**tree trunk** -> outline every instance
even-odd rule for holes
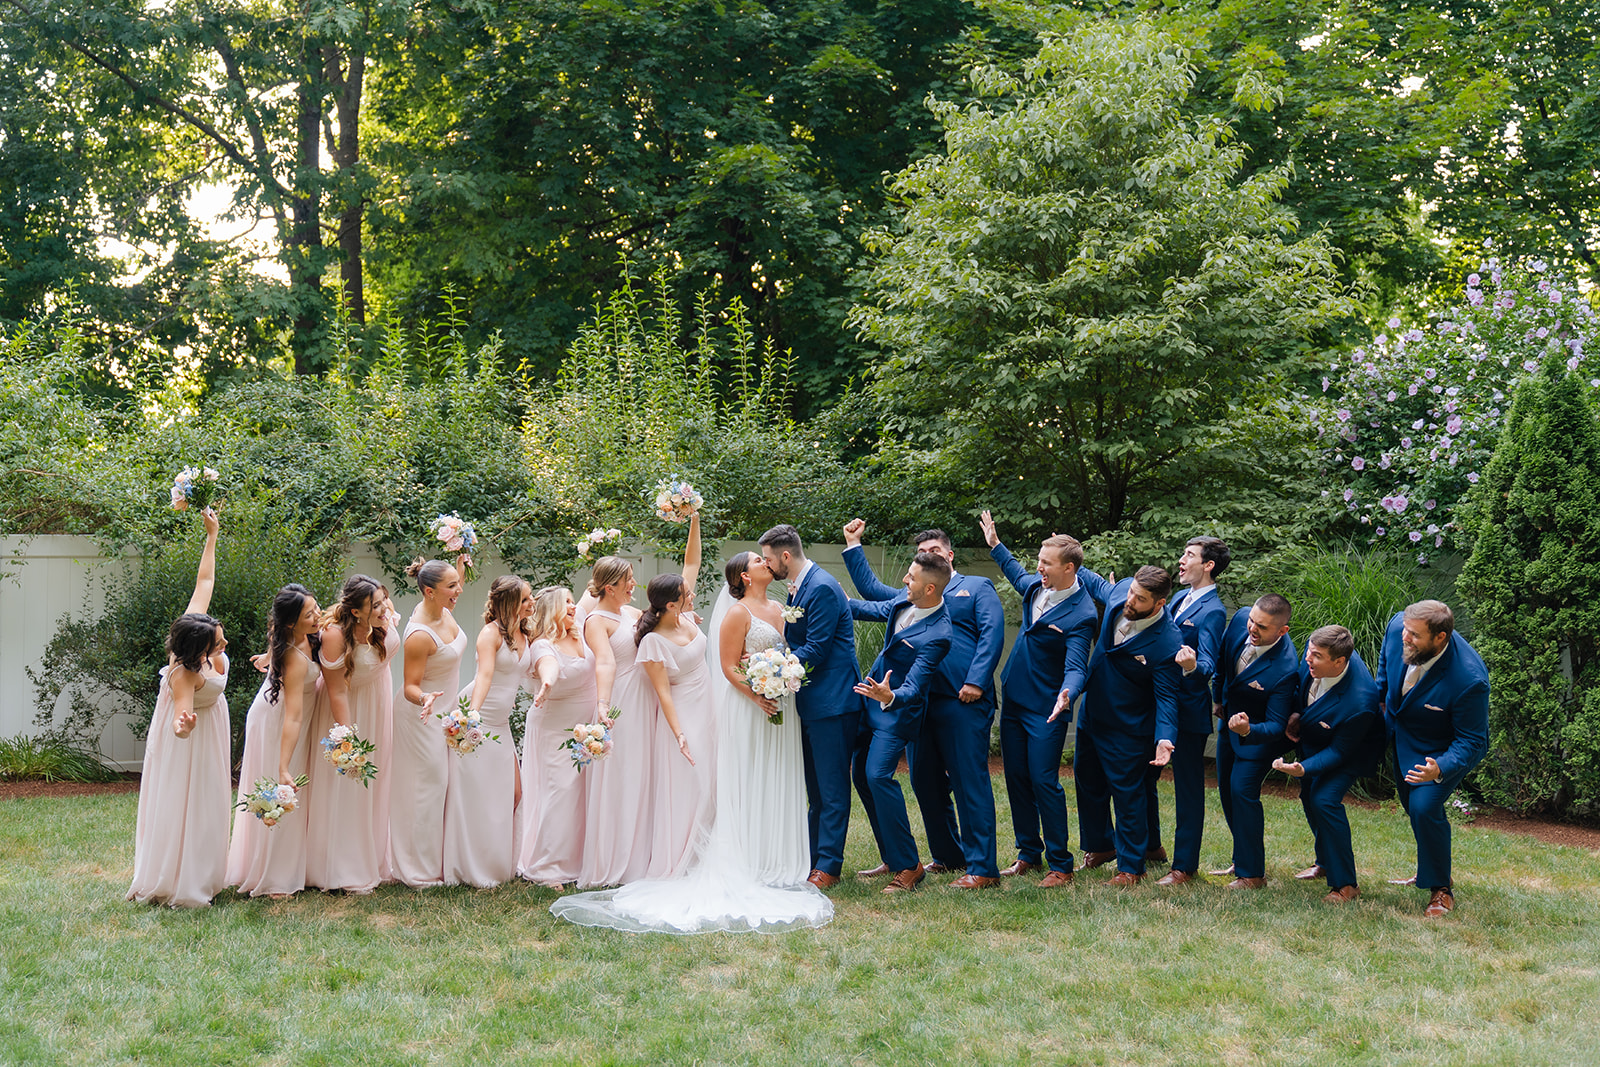
[[[364,325],[365,319],[362,223],[365,200],[356,168],[360,160],[359,127],[364,75],[365,52],[358,46],[352,46],[347,57],[348,66],[342,77],[338,76],[338,54],[335,48],[328,49],[332,80],[338,87],[335,103],[338,131],[337,143],[332,146],[333,161],[340,175],[341,202],[338,237],[341,259],[341,279],[347,312],[356,324]]]
[[[292,220],[288,258],[294,318],[291,346],[297,373],[313,373],[322,361],[320,351],[325,330],[324,298],[321,289],[322,251],[323,245],[320,228],[320,155],[323,84],[319,50],[308,40],[302,54],[302,77],[297,89],[297,115],[296,172],[293,179]]]

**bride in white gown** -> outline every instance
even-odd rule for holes
[[[709,825],[697,827],[698,855],[687,871],[677,878],[637,881],[617,889],[569,895],[550,905],[552,914],[577,924],[641,932],[688,934],[715,931],[777,931],[826,925],[834,915],[831,901],[806,881],[810,857],[799,721],[791,694],[776,702],[758,700],[737,676],[736,655],[783,646],[781,607],[765,595],[772,578],[759,554],[744,552],[730,560],[710,625],[711,697],[717,732],[714,814]]]

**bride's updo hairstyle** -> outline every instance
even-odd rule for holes
[[[625,582],[632,572],[632,564],[626,560],[615,556],[603,556],[593,566],[587,589],[588,593],[598,599],[604,596],[606,587]]]
[[[166,643],[166,649],[178,665],[196,674],[200,672],[205,660],[211,655],[217,639],[218,621],[209,614],[194,612],[181,615],[171,623]]]
[[[668,573],[652,578],[647,587],[648,609],[643,612],[635,626],[635,646],[642,642],[643,637],[655,629],[668,606],[683,596],[685,584],[682,575]]]
[[[561,635],[570,593],[564,586],[550,586],[542,588],[535,594],[531,620],[532,639],[555,639]]]
[[[745,595],[746,587],[743,576],[748,569],[751,559],[757,554],[747,551],[738,554],[731,558],[725,567],[725,576],[729,589],[730,596],[736,600],[740,599]]]
[[[406,569],[406,575],[416,582],[420,590],[432,589],[448,581],[456,572],[455,566],[439,560],[425,560],[421,557],[416,557]]]

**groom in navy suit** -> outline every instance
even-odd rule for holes
[[[1416,876],[1408,881],[1432,891],[1423,915],[1433,919],[1454,910],[1451,862],[1451,831],[1444,804],[1468,773],[1485,757],[1489,746],[1488,715],[1490,680],[1484,661],[1454,629],[1453,611],[1440,601],[1428,600],[1412,604],[1390,621],[1380,653],[1378,676],[1380,699],[1393,741],[1400,781],[1396,784],[1400,800],[1410,819],[1417,844]]]
[[[989,511],[982,512],[980,526],[996,562],[1023,600],[1022,627],[1002,674],[1001,749],[1018,857],[1001,875],[1021,875],[1047,864],[1049,869],[1038,884],[1045,889],[1068,885],[1074,877],[1065,798],[1060,782],[1061,757],[1072,718],[1071,703],[1081,692],[1097,622],[1096,605],[1078,579],[1084,553],[1078,541],[1066,535],[1052,535],[1039,546],[1036,574],[1030,574],[1000,541]]]
[[[954,571],[951,539],[942,530],[927,530],[913,538],[918,553],[931,552],[952,563],[951,577],[943,593],[953,632],[953,643],[932,686],[921,735],[907,747],[911,784],[921,810],[933,862],[926,867],[929,874],[964,867],[967,873],[950,884],[957,889],[983,888],[999,885],[995,837],[996,811],[988,761],[991,729],[995,713],[994,673],[1003,648],[1005,624],[1003,607],[991,580]],[[874,573],[860,544],[866,523],[857,518],[843,528],[847,547],[842,558],[863,600],[903,602],[907,591],[885,585]],[[863,874],[889,874],[885,867]]]
[[[866,679],[854,687],[857,694],[867,698],[866,728],[862,731],[854,761],[854,782],[870,821],[886,871],[895,872],[884,893],[912,891],[926,876],[907,817],[904,795],[895,775],[902,754],[921,733],[931,691],[938,680],[940,664],[950,651],[954,636],[943,594],[951,576],[950,564],[941,554],[918,552],[903,579],[908,597],[891,601],[848,601],[854,619],[885,622],[884,644]]]
[[[797,529],[786,524],[769,529],[758,541],[771,574],[790,585],[789,604],[803,609],[800,619],[785,624],[784,635],[792,651],[808,668],[807,682],[795,696],[802,727],[802,744],[812,858],[808,881],[824,890],[839,883],[850,812],[851,761],[863,713],[862,698],[854,691],[859,678],[852,617],[841,583],[805,556]]]

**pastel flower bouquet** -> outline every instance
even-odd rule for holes
[[[596,559],[608,555],[615,555],[620,551],[621,533],[620,529],[614,528],[605,529],[594,528],[590,532],[575,539],[574,544],[581,562],[591,563]]]
[[[308,780],[306,774],[295,777],[293,785],[281,783],[270,777],[262,777],[255,782],[248,793],[244,794],[235,807],[254,815],[268,828],[274,827],[282,817],[296,809],[298,802],[298,789],[304,787]]]
[[[580,771],[597,760],[607,757],[613,750],[613,741],[610,728],[602,722],[575,725],[572,729],[572,736],[562,741],[557,747],[567,750],[575,768]],[[616,716],[620,714],[620,709],[613,707],[610,712],[614,722]]]
[[[335,723],[326,737],[321,740],[323,758],[337,769],[340,775],[352,778],[367,787],[376,776],[378,769],[370,756],[375,750],[375,744],[359,737],[353,727]]]
[[[666,521],[679,524],[687,522],[703,506],[703,497],[691,485],[674,474],[660,480],[656,486],[654,504],[658,517]]]
[[[440,542],[445,550],[466,556],[468,560],[465,570],[465,580],[471,582],[475,578],[476,570],[470,560],[479,540],[472,523],[460,518],[455,512],[447,515],[442,514],[430,523],[429,528],[431,535]]]
[[[775,648],[750,653],[741,658],[741,674],[753,693],[776,701],[786,694],[797,692],[805,684],[807,667],[792,653]],[[766,720],[773,725],[782,725],[783,713],[781,709]]]
[[[468,697],[463,696],[458,701],[456,707],[446,712],[437,713],[437,717],[443,720],[446,744],[459,755],[471,754],[485,741],[499,742],[499,736],[487,732],[483,725],[479,711],[472,708]]]
[[[204,466],[195,467],[187,466],[175,476],[174,483],[170,490],[171,509],[182,512],[191,508],[201,512],[211,505],[217,495],[219,472],[212,468]]]

